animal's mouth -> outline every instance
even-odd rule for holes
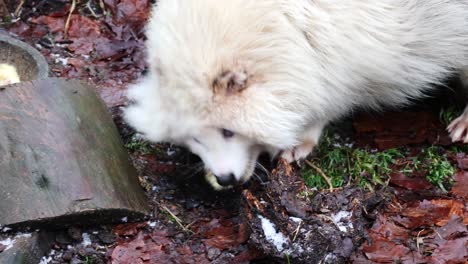
[[[205,168],[205,178],[212,187],[216,190],[225,190],[230,189],[243,184],[247,182],[254,174],[258,157],[260,155],[254,151],[252,153],[243,175],[242,176],[238,182],[234,185],[223,185],[219,183],[217,178],[213,172],[207,168]]]

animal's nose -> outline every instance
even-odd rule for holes
[[[224,174],[216,175],[216,179],[219,185],[226,187],[227,186],[236,185],[237,183],[237,181],[234,174],[232,173],[228,173],[230,174]]]

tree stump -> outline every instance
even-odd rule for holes
[[[148,211],[145,196],[121,139],[113,122],[103,103],[91,87],[80,82],[53,78],[21,83],[0,88],[0,225],[33,227],[47,225],[62,227],[69,225],[107,223],[142,218]]]

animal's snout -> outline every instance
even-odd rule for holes
[[[225,174],[215,175],[217,181],[219,185],[226,187],[229,186],[236,185],[237,183],[237,181],[235,177],[234,173],[228,173],[230,174]]]

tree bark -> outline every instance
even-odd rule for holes
[[[130,220],[143,217],[148,210],[144,192],[139,184],[135,169],[130,162],[122,141],[113,122],[104,105],[92,88],[77,81],[69,81],[61,79],[47,79],[21,83],[0,89],[0,225],[27,226],[42,226],[46,224],[56,226],[64,226],[72,224],[105,223],[119,221],[125,216]]]

